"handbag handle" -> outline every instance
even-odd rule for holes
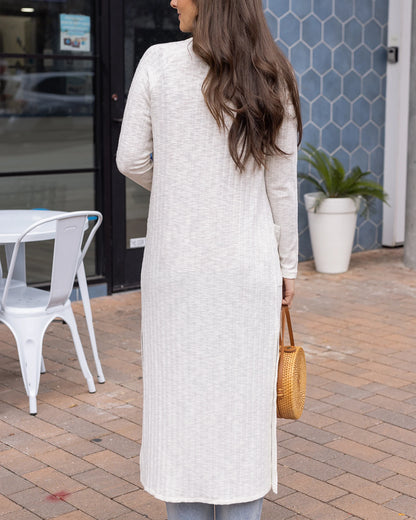
[[[282,305],[281,314],[281,327],[279,337],[279,346],[284,346],[285,328],[285,324],[286,322],[289,334],[290,342],[290,346],[295,346],[292,326],[289,308],[287,305]]]

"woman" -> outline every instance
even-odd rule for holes
[[[141,481],[146,491],[167,503],[168,520],[213,520],[215,507],[217,520],[238,518],[252,520],[260,518],[263,497],[271,489],[277,494],[276,417],[277,344],[283,284],[283,302],[291,305],[297,268],[297,148],[301,127],[298,92],[292,69],[272,39],[264,17],[261,0],[172,0],[170,5],[178,11],[181,31],[192,32],[193,39],[150,47],[142,58],[130,89],[121,132],[117,160],[120,172],[151,191],[145,254],[142,270],[142,353],[144,388],[142,447],[140,457]]]

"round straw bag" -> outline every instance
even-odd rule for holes
[[[283,306],[281,314],[281,330],[279,338],[279,349],[280,355],[278,369],[277,394],[277,417],[288,419],[299,419],[302,413],[304,407],[306,390],[306,364],[304,351],[302,347],[295,346],[289,310],[288,306]],[[284,342],[285,322],[287,322],[290,340],[290,346],[284,346]]]

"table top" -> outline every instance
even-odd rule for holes
[[[31,225],[43,219],[66,213],[62,211],[38,210],[31,210],[23,209],[21,210],[0,210],[0,244],[14,243],[23,232]],[[29,236],[25,237],[24,241],[35,241],[46,240],[54,238],[56,231],[56,222],[51,222],[43,225],[31,232]]]

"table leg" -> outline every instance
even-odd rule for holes
[[[13,280],[18,280],[26,284],[26,274],[25,251],[25,243],[22,242],[20,245],[17,257],[13,275]],[[5,248],[7,263],[8,267],[10,264],[14,248],[14,244],[5,244]]]
[[[98,354],[96,341],[95,334],[93,326],[92,315],[89,296],[84,265],[82,262],[77,273],[78,282],[82,300],[89,333],[92,350],[97,372],[97,378],[99,383],[104,383],[105,380]]]

